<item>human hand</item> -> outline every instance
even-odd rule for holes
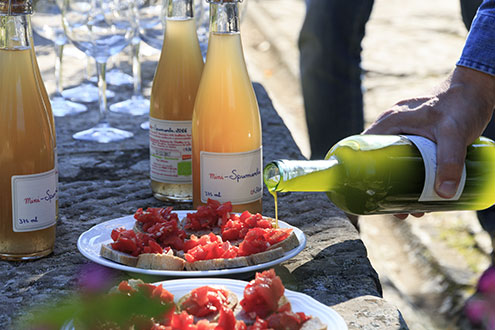
[[[442,198],[451,198],[456,192],[462,172],[466,155],[466,147],[481,135],[491,118],[495,104],[495,77],[478,71],[463,67],[457,67],[451,75],[437,89],[431,96],[420,97],[400,101],[390,109],[381,114],[378,118],[363,134],[410,134],[424,136],[437,143],[437,167],[435,183],[435,190]]]

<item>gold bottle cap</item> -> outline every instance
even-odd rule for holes
[[[32,14],[32,0],[0,0],[0,16],[14,16],[21,15]]]

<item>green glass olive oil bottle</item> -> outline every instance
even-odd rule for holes
[[[345,212],[360,215],[426,212],[456,210],[479,210],[487,208],[495,203],[495,142],[482,136],[468,147],[462,178],[455,196],[449,199],[445,199],[437,195],[434,189],[436,166],[436,144],[424,137],[414,136],[369,135],[355,135],[343,139],[330,149],[324,160],[309,161],[287,160],[276,160],[266,165],[264,171],[264,181],[270,193],[294,191],[305,192],[326,192],[331,201]]]

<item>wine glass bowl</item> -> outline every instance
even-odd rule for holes
[[[62,70],[63,48],[69,42],[63,28],[60,8],[55,0],[35,0],[33,3],[34,14],[31,19],[33,30],[40,36],[53,42],[57,59],[55,63],[55,80],[56,90],[51,96],[51,106],[54,115],[58,117],[80,113],[87,110],[87,106],[66,100],[63,96]]]
[[[123,13],[118,11],[131,11],[130,7],[126,0],[127,6],[117,5],[123,1],[114,1],[100,0],[94,1],[95,6],[92,6],[90,0],[66,0],[63,19],[67,34],[72,42],[76,47],[95,59],[99,63],[106,63],[109,57],[120,52],[130,43],[133,33],[131,20]]]
[[[139,37],[147,44],[156,49],[161,50],[164,36],[166,11],[166,0],[143,0],[137,2],[137,14],[139,25]]]
[[[97,64],[98,77],[100,118],[98,123],[95,127],[73,134],[74,139],[104,143],[122,140],[133,136],[133,133],[111,127],[107,120],[106,77],[106,64],[110,56],[115,55],[129,45],[134,35],[135,29],[133,25],[132,0],[63,0],[63,25],[69,40],[79,49],[88,55],[94,58]]]
[[[56,2],[48,0],[35,0],[33,2],[34,14],[31,19],[34,31],[44,38],[49,40],[58,45],[64,45],[68,43],[68,40],[63,29],[60,10]]]

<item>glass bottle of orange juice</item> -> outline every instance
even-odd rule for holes
[[[232,201],[234,211],[262,212],[262,144],[260,115],[257,102],[244,60],[239,27],[239,19],[238,0],[210,0],[210,34],[205,66],[196,98],[193,116],[193,207],[206,203],[209,198],[223,202]]]
[[[152,87],[150,105],[150,169],[151,187],[154,197],[161,200],[184,201],[192,201],[192,155],[191,138],[192,134],[191,123],[194,103],[203,67],[203,59],[201,55],[193,12],[192,0],[170,0],[168,4],[166,26],[164,41],[160,58],[155,74]]]
[[[0,143],[0,240],[0,258],[10,260],[34,259],[47,255],[53,251],[55,239],[57,184],[55,168],[55,139],[53,122],[43,97],[32,47],[32,35],[30,23],[31,0],[12,0],[10,1],[0,1],[0,37],[0,69]]]

